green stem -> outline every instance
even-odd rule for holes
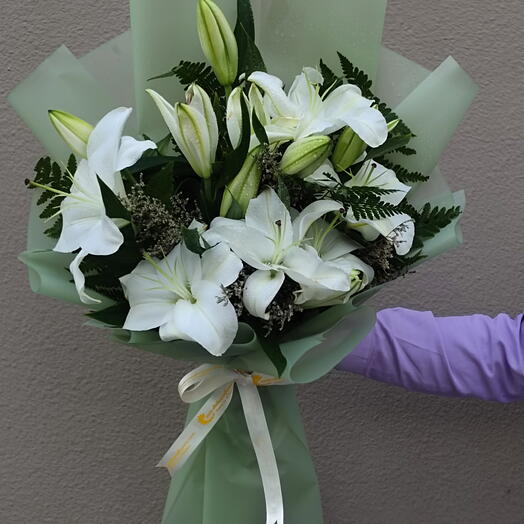
[[[230,85],[224,87],[225,92],[226,100],[229,99],[230,96],[232,92],[232,86]]]
[[[204,195],[209,207],[212,207],[214,203],[214,185],[211,177],[207,178],[203,178],[204,189]]]

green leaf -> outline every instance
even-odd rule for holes
[[[328,89],[331,91],[343,84],[342,79],[337,75],[324,63],[322,59],[320,61],[320,71],[324,79],[324,83],[320,91],[320,95],[323,95]]]
[[[62,216],[58,216],[58,217],[50,228],[46,229],[44,232],[45,235],[53,239],[57,239],[60,237],[63,225],[63,221]]]
[[[171,205],[171,200],[174,193],[174,182],[173,165],[172,163],[168,163],[160,170],[147,178],[147,182],[145,188],[145,192],[150,196],[159,200],[168,207]]]
[[[122,302],[99,311],[93,311],[85,314],[90,318],[110,326],[121,328],[124,324],[130,309],[128,302]]]
[[[255,38],[255,28],[254,17],[252,8],[250,0],[237,0],[237,22],[236,29],[241,25],[243,26],[247,34],[254,42]]]
[[[34,183],[51,188],[64,193],[69,193],[72,185],[72,177],[76,171],[76,159],[72,154],[64,171],[63,172],[58,163],[54,162],[48,157],[41,158],[37,163],[35,167],[35,174]],[[59,212],[61,204],[65,197],[56,193],[53,191],[44,189],[37,201],[38,206],[46,205],[39,215],[42,220],[48,220]],[[59,238],[62,227],[62,220],[60,215],[50,228],[46,229],[44,234],[54,239]],[[32,188],[36,187],[27,181],[28,188]]]
[[[442,230],[450,224],[461,215],[462,211],[460,207],[456,206],[451,208],[437,207],[432,208],[428,202],[424,207],[417,215],[413,217],[415,220],[415,238],[413,246],[416,249],[423,248],[424,242],[436,236]]]
[[[265,332],[262,324],[255,318],[250,324],[257,336],[257,338],[264,352],[276,369],[279,378],[284,372],[287,366],[287,361],[282,352],[278,341],[275,336],[269,335]]]
[[[262,56],[255,42],[255,30],[254,19],[250,0],[237,0],[237,10],[238,14],[237,23],[234,32],[237,41],[239,53],[239,74],[245,73],[246,79],[253,71],[266,71],[266,67]]]
[[[395,120],[399,120],[399,122],[391,134],[394,136],[399,135],[410,135],[415,136],[410,129],[400,117],[386,104],[382,102],[376,97],[375,98],[378,105],[378,109],[383,115],[388,123]]]
[[[289,191],[285,182],[282,176],[277,176],[277,195],[288,210],[291,208],[291,201]]]
[[[183,236],[184,242],[187,248],[194,253],[201,255],[205,252],[205,248],[202,247],[200,241],[201,237],[197,229],[183,228]]]
[[[153,169],[157,169],[163,167],[169,163],[182,165],[188,163],[183,159],[178,157],[164,156],[156,156],[152,157],[144,157],[140,159],[137,163],[130,167],[124,171],[129,172],[134,175],[146,172]]]
[[[282,352],[279,344],[274,337],[265,335],[263,329],[259,327],[255,322],[252,326],[258,337],[258,340],[264,352],[276,369],[279,377],[283,374],[287,366],[287,361]]]
[[[411,172],[405,168],[400,165],[394,163],[384,158],[379,159],[379,161],[383,166],[394,171],[399,181],[406,184],[410,184],[420,182],[425,182],[429,180],[429,176],[424,175],[419,172]]]
[[[99,176],[98,178],[100,187],[103,201],[105,206],[106,214],[109,218],[116,219],[122,219],[127,220],[131,223],[131,216],[129,212],[122,203],[118,196],[113,193],[113,192],[105,183]]]
[[[210,94],[216,91],[220,91],[221,87],[211,67],[205,63],[201,62],[192,62],[182,60],[179,64],[166,73],[148,79],[148,81],[172,77],[176,77],[184,88],[186,88],[193,83],[197,84]]]
[[[255,110],[253,109],[252,115],[252,119],[253,127],[255,134],[260,143],[268,145],[269,143],[269,139],[267,135],[266,131],[264,127],[261,123],[257,115]]]
[[[369,149],[367,155],[366,160],[375,159],[387,154],[399,151],[401,148],[409,143],[413,137],[410,133],[409,135],[394,136],[390,136],[385,143],[377,148],[373,148]]]
[[[125,301],[124,293],[118,278],[109,271],[99,274],[85,276],[85,287],[94,291],[110,299],[118,302]]]
[[[339,52],[337,52],[343,72],[348,82],[359,87],[362,91],[362,95],[367,98],[374,98],[372,91],[371,93],[372,82],[367,75],[367,74],[352,64],[350,60]]]
[[[239,220],[244,218],[245,214],[243,209],[242,207],[236,198],[232,195],[231,194],[232,202],[227,214],[227,218],[235,220]],[[226,190],[229,191],[228,187]]]

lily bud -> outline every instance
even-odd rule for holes
[[[391,133],[397,126],[400,122],[400,119],[396,119],[392,121],[387,123],[387,128],[389,133]]]
[[[249,99],[251,106],[255,111],[257,117],[262,125],[265,126],[269,123],[269,117],[265,108],[263,95],[257,85],[253,83],[250,88],[249,93]]]
[[[211,65],[221,85],[226,86],[230,86],[235,82],[238,71],[238,46],[233,32],[226,18],[221,10],[213,0],[199,0],[197,10],[197,22],[199,37],[204,54]]]
[[[235,200],[242,210],[242,215],[245,215],[250,201],[257,196],[261,179],[261,168],[258,161],[258,154],[261,147],[257,147],[250,152],[247,157],[241,170],[229,185],[226,186],[221,204],[220,213],[221,217],[226,217]]]
[[[347,169],[357,161],[362,155],[366,149],[367,145],[350,127],[346,127],[339,138],[332,157],[332,161],[336,170],[339,171],[343,171]]]
[[[87,144],[94,127],[83,120],[69,113],[52,109],[49,113],[50,121],[58,133],[72,150],[76,154],[83,158],[87,158]]]
[[[226,123],[230,140],[233,147],[237,148],[240,144],[242,132],[242,106],[241,101],[243,97],[247,104],[249,102],[244,94],[242,87],[238,86],[233,90],[228,99],[226,113]]]
[[[283,173],[287,175],[294,175],[302,172],[326,158],[329,153],[331,146],[331,139],[326,136],[311,136],[297,141],[290,145],[287,149],[282,158],[280,166]]]
[[[199,87],[195,85],[190,88],[187,95],[190,105],[178,103],[174,106],[153,90],[147,90],[155,102],[178,146],[196,173],[203,178],[210,178],[212,171],[212,166],[215,160],[218,141],[218,127],[216,117],[207,93]]]

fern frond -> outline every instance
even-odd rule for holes
[[[451,208],[437,207],[432,207],[428,202],[415,218],[415,240],[413,246],[416,249],[422,248],[425,240],[426,241],[434,237],[442,230],[450,224],[461,215],[462,211],[460,207],[456,206]]]
[[[385,167],[394,171],[399,181],[406,184],[421,182],[429,181],[429,176],[424,175],[420,172],[412,172],[398,164],[396,164],[385,158],[382,158],[377,160]]]
[[[350,60],[339,52],[337,52],[342,70],[347,81],[351,84],[358,86],[361,90],[364,97],[369,98],[374,98],[373,94],[371,90],[372,82],[364,71],[360,70],[359,68],[352,64]]]
[[[186,88],[193,83],[197,83],[201,87],[209,94],[220,91],[221,87],[211,67],[202,62],[192,62],[182,60],[179,64],[166,73],[150,78],[149,81],[158,79],[167,78],[175,76],[177,78],[184,88]]]

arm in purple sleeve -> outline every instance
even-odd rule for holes
[[[364,341],[339,365],[339,369],[361,374],[372,379],[403,387],[412,391],[455,397],[471,397],[500,402],[524,401],[524,314],[514,319],[506,315],[500,315],[495,318],[479,315],[460,317],[437,318],[430,312],[417,312],[404,309],[392,309],[379,312],[376,326]]]

